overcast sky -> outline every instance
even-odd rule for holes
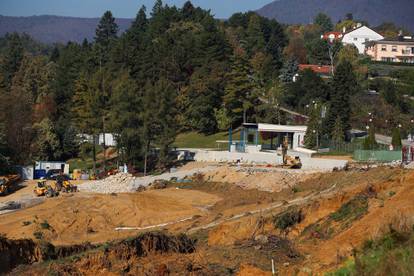
[[[155,0],[0,0],[0,15],[19,16],[42,15],[54,15],[84,17],[99,17],[107,10],[111,10],[115,17],[128,18],[133,18],[141,5],[145,5],[147,10],[151,10]],[[217,18],[228,18],[232,13],[257,9],[273,1],[271,0],[193,0],[192,3],[196,6],[200,6],[205,9],[210,9]],[[174,5],[181,7],[186,0],[164,0],[163,2],[169,5]]]

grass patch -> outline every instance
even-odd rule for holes
[[[335,212],[326,217],[321,219],[317,222],[306,227],[302,232],[302,236],[309,238],[324,239],[328,239],[350,227],[354,221],[359,219],[363,216],[368,212],[368,202],[369,198],[367,194],[362,193],[357,195],[350,200],[344,204]]]
[[[402,233],[391,229],[389,233],[377,240],[368,240],[360,251],[356,251],[354,261],[348,261],[344,266],[333,272],[328,274],[330,276],[355,275],[414,275],[414,232],[408,233]]]
[[[356,196],[346,203],[342,205],[340,209],[330,215],[330,218],[337,222],[352,221],[358,219],[368,212],[368,197],[365,195],[360,194]]]
[[[173,145],[174,147],[183,148],[209,148],[223,150],[228,150],[228,143],[223,143],[217,144],[216,141],[219,140],[228,141],[229,137],[228,136],[228,131],[223,132],[219,132],[211,135],[206,135],[201,133],[195,132],[190,132],[182,133],[177,136]],[[239,130],[235,130],[232,135],[234,140],[239,140],[240,132]]]

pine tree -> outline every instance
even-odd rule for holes
[[[264,49],[265,45],[264,36],[262,30],[261,22],[261,18],[257,15],[255,14],[250,17],[250,18],[246,34],[247,34],[247,47],[251,53],[253,53],[257,51],[261,51]]]
[[[290,58],[284,65],[282,69],[280,70],[280,74],[279,78],[282,82],[287,83],[288,83],[292,82],[299,69],[297,60],[294,58]]]
[[[35,135],[35,140],[32,145],[32,150],[34,154],[34,158],[37,160],[55,160],[60,157],[61,153],[59,151],[59,141],[54,129],[51,121],[47,117],[40,122],[34,125]]]
[[[332,140],[336,145],[340,144],[345,141],[345,137],[341,118],[338,116],[335,121],[334,128],[333,128],[331,136],[332,136]]]
[[[252,93],[253,87],[250,77],[249,79],[250,72],[248,64],[244,57],[235,57],[233,62],[231,71],[227,74],[227,81],[225,89],[225,93],[223,99],[224,105],[227,110],[230,117],[233,123],[242,121],[244,112],[246,113],[249,111],[244,109],[253,104],[253,100]]]
[[[282,102],[283,95],[285,91],[285,87],[282,82],[275,81],[271,83],[270,82],[269,86],[264,88],[265,92],[263,96],[261,95],[262,102],[257,108],[258,117],[258,121],[265,123],[274,124],[281,124],[283,120],[282,115],[280,111],[280,107]]]
[[[396,150],[401,149],[402,146],[401,135],[400,129],[396,127],[396,128],[393,129],[392,136],[392,141],[391,143],[395,151]]]
[[[350,121],[351,111],[350,98],[355,92],[358,86],[356,78],[353,72],[352,66],[349,62],[345,61],[337,66],[334,77],[333,76],[332,91],[330,97],[331,99],[330,106],[326,122],[326,133],[330,135],[331,137],[335,123],[335,120],[340,117],[342,125],[344,132],[344,136],[351,128]]]
[[[115,19],[110,11],[106,11],[103,16],[102,16],[98,25],[96,29],[95,42],[105,48],[107,48],[112,40],[116,39],[117,37],[118,30],[118,26],[115,22]]]
[[[93,170],[96,174],[96,146],[97,136],[99,135],[101,123],[101,112],[99,102],[99,82],[94,78],[89,78],[84,74],[82,74],[75,84],[75,94],[73,98],[73,105],[72,111],[74,116],[73,121],[78,131],[79,131],[83,134],[87,134],[92,136],[93,150]]]
[[[312,106],[311,107],[311,112],[309,120],[307,126],[307,128],[304,139],[305,147],[310,149],[314,149],[318,146],[317,143],[321,135],[321,124],[320,126],[321,118],[321,105],[317,103]]]
[[[363,148],[365,150],[372,150],[376,149],[377,145],[377,143],[375,137],[375,130],[373,126],[370,126],[368,133],[368,136],[364,139]]]
[[[326,32],[334,30],[333,29],[333,24],[330,17],[327,15],[323,13],[319,13],[315,18],[313,23],[321,27],[322,32]]]
[[[122,157],[121,161],[128,164],[135,164],[142,159],[142,120],[141,116],[144,108],[142,104],[143,91],[139,89],[134,80],[130,78],[129,73],[123,70],[115,82],[113,92],[111,96],[110,103],[111,108],[109,112],[109,116],[110,127],[117,135],[117,146]],[[146,107],[151,109],[151,106]]]
[[[159,132],[157,134],[157,140],[156,142],[160,149],[159,160],[158,165],[162,167],[166,166],[169,162],[169,150],[171,145],[174,141],[176,136],[177,127],[176,120],[176,110],[175,105],[176,92],[172,85],[166,79],[161,79],[156,83],[154,88],[159,96],[158,107],[159,108],[158,117]]]
[[[109,59],[110,53],[110,46],[117,38],[118,29],[118,25],[115,23],[115,19],[110,11],[106,11],[101,18],[99,23],[96,29],[95,39],[96,45],[95,44],[96,49],[95,49],[97,56],[98,60],[98,64],[101,66],[107,63]]]
[[[3,76],[2,81],[2,85],[8,89],[9,89],[12,84],[12,79],[14,75],[19,69],[24,56],[24,50],[20,36],[16,33],[13,33],[7,36],[7,44],[1,65],[0,71]]]

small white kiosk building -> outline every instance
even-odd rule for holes
[[[281,148],[284,137],[288,137],[289,145],[289,149],[295,151],[300,148],[304,147],[304,139],[307,128],[307,126],[284,125],[266,124],[259,123],[259,124],[247,123],[243,125],[240,136],[240,140],[233,142],[232,137],[232,130],[229,131],[229,152],[256,152],[264,150],[277,150]]]

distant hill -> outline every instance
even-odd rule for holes
[[[377,26],[384,22],[393,22],[395,25],[406,28],[414,33],[414,0],[277,0],[265,6],[256,12],[265,17],[277,19],[279,22],[288,24],[303,23],[308,23],[312,22],[314,17],[320,12],[328,14],[332,18],[333,24],[339,20],[344,18],[347,13],[352,13],[355,20],[365,20],[372,26]]]
[[[44,43],[52,43],[59,42],[64,43],[71,41],[82,42],[85,37],[90,41],[94,38],[96,27],[99,21],[99,18],[80,18],[72,17],[50,16],[48,15],[40,16],[20,17],[0,16],[0,36],[4,36],[6,33],[11,32],[27,33],[35,39]],[[121,32],[125,31],[130,25],[133,19],[117,19],[116,21]]]

